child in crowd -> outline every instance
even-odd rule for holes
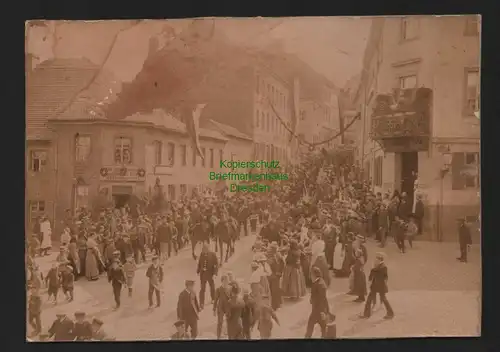
[[[126,284],[128,288],[128,293],[129,297],[131,297],[133,292],[133,284],[136,268],[137,270],[136,264],[133,257],[129,256],[126,261],[123,268],[124,268],[125,275],[126,279]]]

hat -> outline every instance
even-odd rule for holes
[[[113,253],[113,255],[120,255],[121,254],[119,250],[115,250]]]
[[[152,260],[157,260],[159,258],[158,255],[153,255],[152,258]]]
[[[254,255],[253,261],[256,262],[266,261],[267,260],[266,256],[262,253],[259,252]]]
[[[67,316],[65,315],[67,314],[62,311],[58,311],[54,314],[58,317]]]
[[[185,322],[183,320],[179,320],[175,322],[174,325],[176,327],[180,327],[185,325]]]
[[[92,324],[95,324],[101,326],[103,325],[103,321],[97,318],[95,318],[92,320]]]
[[[251,268],[255,269],[259,267],[259,263],[258,263],[255,261],[254,260],[251,264]]]
[[[355,238],[359,240],[364,241],[365,239],[365,237],[361,235],[356,235],[356,237]]]
[[[377,252],[375,255],[376,258],[383,260],[385,259],[385,253],[381,252]]]
[[[187,286],[196,284],[195,283],[195,281],[193,280],[185,280],[185,285]]]
[[[74,313],[74,316],[77,317],[85,317],[86,315],[86,313],[81,311],[78,311]]]

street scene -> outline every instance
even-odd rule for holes
[[[481,335],[480,128],[480,15],[448,16],[203,19],[109,21],[27,21],[26,26],[26,322],[27,341],[249,340],[254,339],[336,339],[477,336]]]

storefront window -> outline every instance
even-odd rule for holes
[[[89,186],[85,185],[77,185],[75,189],[75,209],[79,209],[83,207],[88,207]]]

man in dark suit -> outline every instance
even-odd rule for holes
[[[456,259],[458,260],[465,263],[467,262],[467,256],[468,248],[472,243],[472,241],[470,229],[466,223],[464,218],[459,218],[458,221],[458,226],[460,250],[461,255],[460,256],[460,257]]]
[[[178,319],[185,322],[186,326],[190,328],[190,334],[193,339],[197,338],[198,328],[198,324],[200,308],[194,289],[195,284],[194,280],[186,280],[185,284],[185,288],[180,294],[178,299],[177,310]]]
[[[199,300],[201,309],[205,308],[204,307],[206,284],[208,283],[210,287],[210,296],[213,303],[215,296],[215,289],[214,276],[216,276],[218,271],[218,262],[217,255],[213,252],[209,250],[209,245],[205,243],[203,245],[202,252],[199,259],[197,269],[197,274],[200,275],[200,287]]]
[[[215,316],[217,316],[217,339],[220,339],[221,335],[223,322],[225,318],[229,311],[229,304],[230,294],[229,279],[227,275],[222,275],[221,280],[221,286],[216,289],[213,305],[213,311]]]
[[[386,297],[386,293],[388,292],[388,287],[387,283],[388,279],[388,270],[384,262],[384,253],[377,253],[375,257],[375,264],[371,271],[369,276],[369,280],[371,283],[370,292],[367,298],[363,314],[362,314],[361,318],[369,318],[371,315],[371,310],[376,298],[377,292],[380,297],[380,301],[384,304],[386,311],[386,315],[383,319],[389,319],[393,318],[394,314],[393,310],[391,306]]]
[[[310,302],[312,306],[312,310],[309,317],[305,337],[307,338],[311,338],[316,324],[319,324],[321,328],[322,337],[326,338],[326,328],[328,317],[330,313],[328,300],[326,295],[327,287],[323,279],[321,270],[317,267],[313,267],[311,271],[312,275],[312,281]]]
[[[245,202],[243,204],[239,210],[237,218],[239,223],[237,237],[239,237],[239,231],[241,227],[243,225],[245,237],[246,236],[248,236],[248,219],[250,215],[250,210]]]

